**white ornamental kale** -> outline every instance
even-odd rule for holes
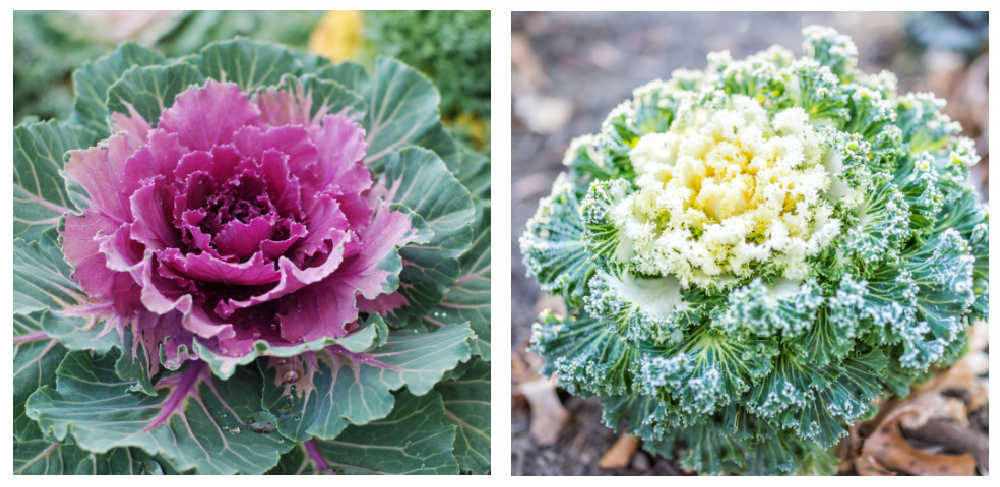
[[[70,120],[27,123],[14,127],[14,472],[27,474],[106,473],[487,473],[489,469],[489,160],[455,143],[439,122],[439,93],[428,78],[399,61],[379,57],[371,71],[356,63],[338,63],[279,46],[240,39],[214,43],[178,60],[130,43],[74,72],[75,110]]]
[[[565,158],[569,170],[560,176],[520,239],[525,265],[545,291],[561,295],[568,303],[569,317],[544,312],[532,335],[533,347],[548,360],[544,373],[557,374],[561,385],[576,394],[601,397],[605,422],[610,428],[625,424],[653,452],[679,457],[684,466],[707,473],[833,472],[836,459],[829,452],[852,424],[875,414],[875,398],[907,394],[910,386],[938,367],[950,365],[963,351],[970,322],[988,316],[988,215],[968,181],[968,167],[980,161],[969,139],[956,136],[961,127],[941,113],[944,102],[928,94],[897,95],[892,73],[866,74],[857,69],[857,50],[850,39],[827,28],[807,27],[804,58],[776,46],[737,62],[726,52],[710,54],[705,71],[677,70],[669,81],[655,80],[611,112],[598,134],[576,138]]]

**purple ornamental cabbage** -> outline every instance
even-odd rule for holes
[[[377,59],[371,72],[356,63],[335,63],[278,46],[238,40],[210,44],[195,54],[174,60],[130,43],[74,72],[75,106],[70,120],[27,123],[14,127],[14,460],[16,473],[265,473],[489,473],[490,188],[488,159],[456,144],[439,122],[439,93],[423,74],[393,59]]]
[[[118,323],[134,323],[136,340],[146,341],[145,350],[155,351],[162,342],[167,365],[174,369],[190,357],[194,339],[221,356],[241,357],[251,352],[255,341],[264,340],[273,346],[289,346],[321,338],[342,338],[356,329],[359,310],[385,312],[406,302],[399,294],[381,291],[391,276],[377,264],[413,233],[408,216],[388,208],[383,187],[372,190],[373,177],[363,163],[366,148],[365,131],[345,114],[310,113],[310,95],[270,89],[251,98],[233,84],[210,81],[203,87],[192,87],[179,95],[154,128],[137,113],[112,115],[112,135],[93,149],[70,151],[65,173],[91,195],[90,207],[80,216],[67,216],[62,242],[67,260],[77,268],[73,276],[96,301],[87,310],[102,309]],[[148,357],[151,374],[156,371],[157,356]]]

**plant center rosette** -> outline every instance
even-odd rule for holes
[[[611,217],[629,251],[636,270],[645,275],[675,276],[684,285],[727,287],[759,271],[766,264],[788,279],[800,279],[807,275],[806,257],[815,255],[839,233],[840,221],[832,217],[832,205],[820,196],[828,189],[832,178],[823,163],[825,152],[820,137],[801,108],[788,108],[771,115],[757,101],[738,94],[725,106],[718,109],[681,109],[669,131],[642,134],[629,154],[635,173],[637,190],[622,198],[611,210]]]
[[[363,163],[366,149],[365,131],[345,113],[311,115],[311,101],[296,99],[295,94],[270,88],[251,99],[234,84],[210,81],[180,93],[154,129],[137,113],[114,115],[111,136],[92,149],[69,152],[66,175],[91,194],[91,204],[80,216],[68,215],[62,237],[67,260],[77,268],[73,276],[93,299],[108,306],[115,319],[135,326],[134,335],[151,352],[163,345],[164,364],[173,369],[194,355],[194,341],[216,355],[238,358],[249,354],[258,340],[272,347],[287,347],[323,338],[344,338],[357,328],[358,311],[387,311],[406,302],[394,289],[397,276],[377,267],[413,235],[408,215],[391,210],[381,194],[372,191],[373,176]],[[148,357],[154,373],[157,356]]]

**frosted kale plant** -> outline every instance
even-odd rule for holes
[[[445,133],[439,119],[437,90],[425,76],[395,59],[378,59],[372,73],[353,63],[336,64],[274,45],[238,40],[211,44],[197,53],[174,60],[130,43],[74,73],[75,107],[70,120],[24,124],[14,128],[14,468],[17,473],[457,473],[489,471],[489,161],[464,150]]]
[[[598,134],[576,138],[566,156],[567,173],[561,174],[520,240],[526,266],[545,291],[563,296],[570,310],[567,317],[544,312],[532,333],[533,348],[547,359],[546,370],[573,394],[599,397],[604,406],[604,422],[615,429],[624,423],[652,452],[678,457],[685,466],[702,472],[755,474],[832,472],[837,461],[830,453],[849,425],[874,415],[878,398],[906,395],[911,385],[961,356],[971,321],[986,318],[988,301],[988,216],[968,181],[968,167],[980,161],[969,139],[955,136],[961,128],[940,112],[944,102],[928,94],[897,94],[892,73],[868,74],[857,70],[857,50],[851,40],[827,28],[806,28],[803,58],[776,46],[737,62],[725,52],[710,54],[705,71],[677,70],[669,81],[657,80],[636,90],[633,98],[613,110]]]

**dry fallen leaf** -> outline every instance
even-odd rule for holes
[[[887,469],[870,457],[860,457],[855,460],[855,467],[859,475],[868,476],[890,476],[895,475],[895,473]]]
[[[914,448],[902,436],[897,423],[887,423],[869,437],[865,445],[865,452],[855,463],[860,475],[884,475],[892,469],[915,475],[949,475],[968,476],[975,475],[976,462],[973,456],[969,454],[951,455],[930,453]]]
[[[536,372],[532,371],[529,365],[521,356],[523,354],[513,353],[511,359],[511,378],[514,385],[518,384],[530,382],[537,380],[541,378]],[[520,393],[515,386],[513,392],[515,395]]]
[[[556,442],[560,431],[568,419],[569,414],[562,405],[556,393],[553,381],[546,379],[520,384],[517,388],[529,404],[531,419],[530,430],[538,445],[551,445]]]
[[[932,418],[925,423],[914,429],[904,428],[904,433],[907,439],[934,445],[948,452],[961,452],[971,454],[976,461],[982,474],[988,476],[989,456],[989,437],[980,430],[943,418]]]
[[[929,391],[915,396],[903,402],[884,418],[875,430],[864,442],[860,456],[854,463],[860,475],[884,475],[899,471],[915,475],[975,475],[976,459],[968,453],[957,455],[943,454],[927,452],[916,448],[903,438],[902,428],[913,429],[919,428],[930,420],[943,418],[962,424],[966,422],[966,408],[960,400],[942,395],[936,391]]]
[[[941,372],[922,385],[914,387],[910,396],[903,400],[891,400],[874,419],[858,426],[855,432],[872,428],[872,432],[861,444],[858,452],[858,438],[853,433],[842,445],[842,458],[852,463],[860,475],[895,475],[895,471],[918,475],[975,475],[977,462],[984,471],[988,464],[988,439],[979,431],[968,426],[968,413],[988,403],[988,383],[979,377],[988,371],[988,329],[986,323],[977,321],[969,331],[969,352],[950,368]],[[940,449],[967,452],[960,454],[945,454],[918,449],[903,436],[904,432],[910,440],[930,442]],[[969,406],[960,399],[949,396],[954,391],[963,392]]]
[[[632,457],[639,447],[639,443],[633,435],[626,433],[621,435],[615,443],[605,454],[600,460],[598,465],[603,468],[623,468],[629,465]]]

